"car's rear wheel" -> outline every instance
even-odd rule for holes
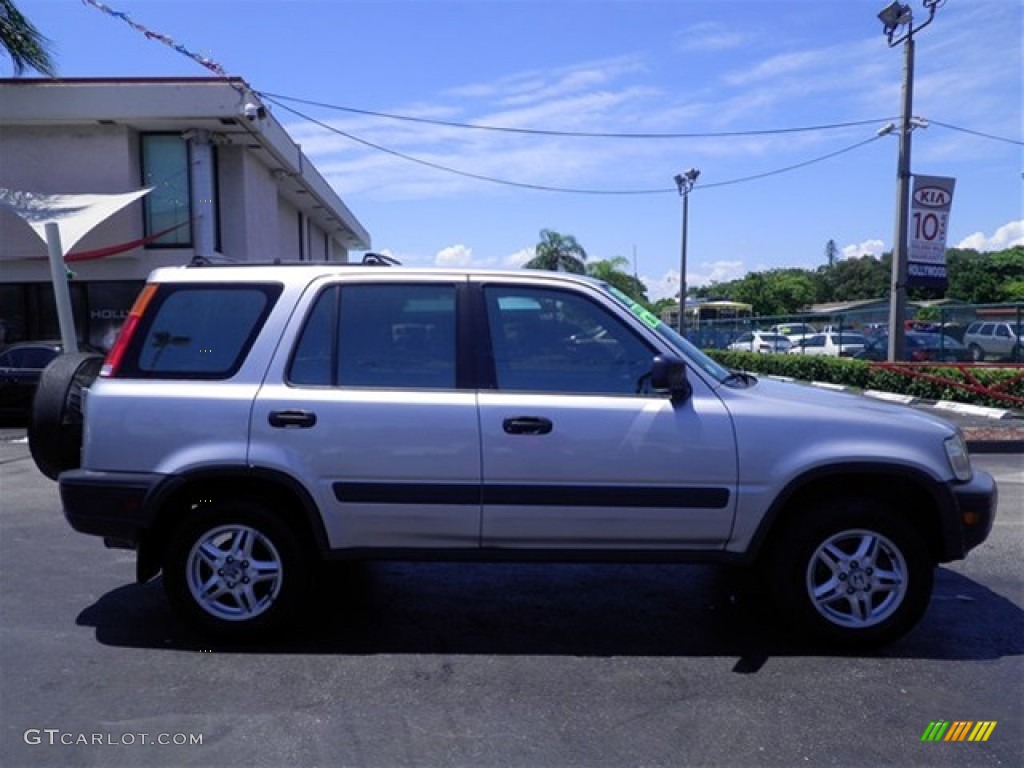
[[[980,362],[984,360],[985,356],[984,350],[978,345],[973,343],[969,345],[969,350],[971,358],[974,362]]]
[[[776,600],[798,627],[823,640],[849,648],[871,648],[891,642],[906,634],[922,617],[932,593],[934,565],[921,535],[880,501],[864,498],[821,505],[804,513],[787,528],[775,553],[773,578]]]
[[[164,557],[163,580],[166,593],[173,607],[195,626],[228,639],[249,640],[267,636],[282,628],[287,620],[298,614],[310,589],[312,572],[297,534],[268,508],[258,502],[245,500],[219,502],[213,499],[194,506],[186,520],[172,536]]]
[[[60,472],[80,467],[83,429],[82,418],[82,392],[97,378],[104,358],[96,353],[73,353],[57,356],[42,372],[32,405],[28,431],[30,452],[39,470],[50,479],[57,479]]]

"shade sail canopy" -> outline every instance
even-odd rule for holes
[[[153,188],[145,188],[129,192],[113,194],[46,194],[0,188],[0,205],[10,210],[29,224],[43,243],[47,242],[45,228],[47,223],[57,223],[60,233],[62,256],[66,256],[79,240],[100,223],[131,203],[150,192]]]

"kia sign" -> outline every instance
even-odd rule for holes
[[[955,179],[951,178],[914,175],[908,240],[908,287],[927,287],[941,293],[947,289],[947,275],[945,257],[947,232]]]

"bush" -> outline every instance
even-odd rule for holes
[[[861,390],[876,390],[907,395],[930,400],[945,400],[1001,408],[1024,408],[1024,367],[1010,366],[996,368],[971,366],[965,367],[902,365],[898,371],[886,369],[867,361],[819,356],[768,354],[721,350],[703,350],[710,356],[725,366],[755,373],[788,377],[803,381],[815,381],[842,385]],[[1015,402],[968,388],[984,389],[1018,398]]]

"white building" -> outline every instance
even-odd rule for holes
[[[231,262],[283,260],[348,261],[349,251],[369,249],[370,236],[244,80],[217,78],[141,78],[137,79],[0,79],[0,190],[41,195],[120,193],[152,186],[151,192],[100,224],[75,245],[67,258],[76,325],[80,339],[101,347],[126,314],[146,275],[155,267],[186,264],[198,257]],[[23,219],[0,206],[0,343],[29,338],[59,338],[46,247]]]

